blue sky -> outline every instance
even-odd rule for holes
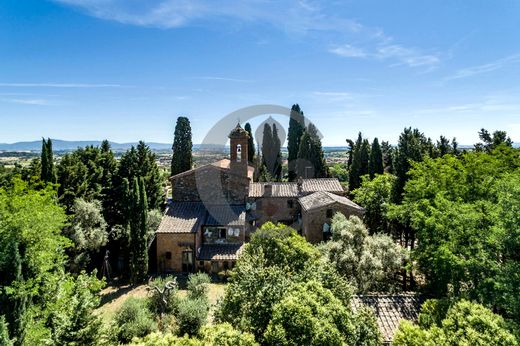
[[[515,141],[520,141],[520,1],[412,1],[292,1],[108,0],[1,0],[0,8],[0,142],[34,140],[43,136],[71,140],[109,139],[120,142],[139,140],[170,143],[176,116],[185,115],[191,119],[195,143],[200,142],[217,119],[239,108],[257,104],[276,104],[290,107],[297,102],[323,134],[324,145],[341,145],[361,131],[370,138],[377,137],[395,143],[404,126],[417,127],[427,135],[436,138],[441,134],[458,138],[459,143],[470,144],[478,141],[477,131],[481,128],[506,130]]]

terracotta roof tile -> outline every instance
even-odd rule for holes
[[[178,202],[169,204],[164,214],[158,229],[156,233],[193,233],[198,231],[202,223],[206,217],[206,210],[201,202]]]
[[[236,260],[243,250],[244,244],[206,244],[201,247],[199,256],[198,257],[199,260]]]
[[[349,199],[343,196],[339,196],[335,194],[329,192],[323,191],[318,191],[306,196],[299,198],[300,204],[304,210],[309,210],[318,209],[330,205],[337,203],[343,204],[348,206],[359,211],[363,213],[364,209]]]
[[[237,226],[245,226],[246,214],[245,206],[241,205],[224,205],[216,206],[207,206],[208,216],[204,224],[207,225]]]
[[[379,328],[383,336],[383,340],[386,344],[391,342],[401,320],[405,319],[415,322],[418,318],[418,314],[423,300],[419,295],[412,293],[402,293],[404,294],[386,295],[362,295],[354,296],[352,303],[354,310],[358,309],[363,305],[367,306],[373,310],[376,317]]]
[[[317,178],[315,179],[304,179],[303,181],[301,194],[298,190],[297,182],[265,182],[251,183],[249,189],[249,197],[262,197],[264,194],[266,185],[272,185],[271,197],[297,197],[301,195],[304,195],[319,191],[325,191],[342,194],[344,191],[338,179],[334,178]]]

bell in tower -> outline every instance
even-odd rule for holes
[[[247,177],[248,171],[248,142],[249,136],[248,132],[241,127],[239,122],[236,127],[233,129],[229,135],[230,141],[230,168],[233,173],[242,176]]]

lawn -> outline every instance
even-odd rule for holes
[[[100,292],[101,300],[100,306],[95,312],[100,315],[103,321],[106,325],[110,324],[116,312],[120,308],[124,301],[130,297],[142,298],[147,297],[148,293],[147,286],[143,284],[144,285],[134,285],[108,286]],[[213,308],[219,298],[223,296],[225,285],[224,283],[210,283],[208,289],[208,296],[209,300],[212,305],[212,308],[210,312],[210,321]],[[179,294],[182,296],[186,295],[187,291],[184,285],[180,284]]]

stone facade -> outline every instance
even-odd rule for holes
[[[175,272],[192,271],[185,265],[183,268],[183,254],[187,255],[190,251],[193,261],[192,265],[194,265],[195,258],[196,238],[196,233],[156,233],[157,247],[157,260],[158,264],[157,269],[161,272]]]
[[[349,206],[338,203],[334,203],[336,204],[324,206],[320,208],[309,210],[302,213],[301,222],[301,234],[311,243],[318,243],[327,239],[331,235],[323,232],[324,224],[331,225],[332,216],[336,213],[339,212],[348,217],[355,215],[362,218],[363,216],[362,212]]]

